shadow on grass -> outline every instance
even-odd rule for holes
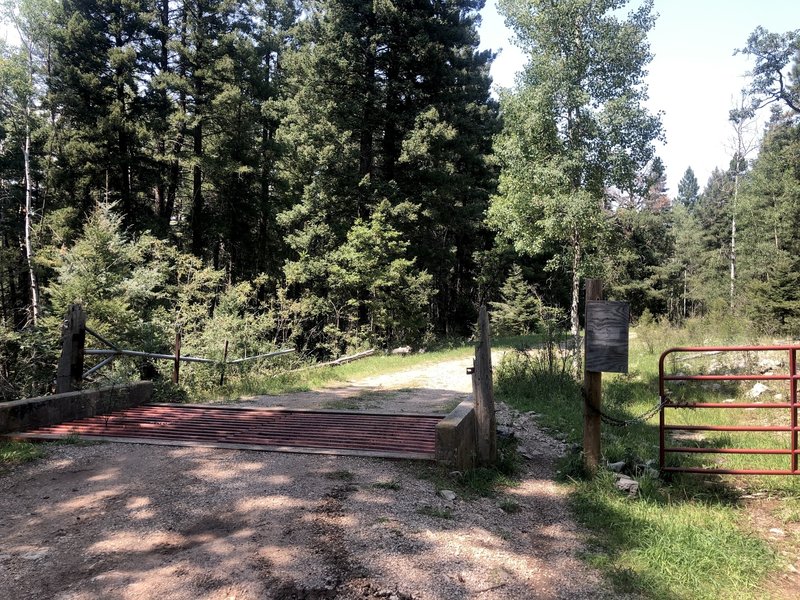
[[[635,420],[623,428],[603,424],[601,437],[604,460],[610,463],[624,461],[624,471],[639,479],[639,496],[632,500],[615,488],[615,474],[603,468],[594,479],[581,479],[582,457],[580,452],[583,418],[583,404],[580,386],[568,375],[536,372],[529,361],[513,357],[500,365],[496,373],[497,398],[519,410],[536,412],[536,423],[572,445],[573,453],[565,458],[561,466],[562,476],[571,484],[573,508],[577,517],[592,533],[592,543],[583,558],[607,574],[618,590],[642,592],[650,597],[667,599],[724,597],[734,590],[742,598],[756,595],[760,584],[775,565],[775,558],[766,543],[742,528],[740,511],[742,492],[733,480],[713,475],[674,474],[663,480],[651,477],[658,465],[659,431],[657,415],[644,422]],[[633,372],[626,376],[610,377],[604,381],[603,411],[621,420],[632,420],[658,403],[658,378],[654,375]],[[701,467],[708,456],[668,454],[668,466]],[[704,440],[708,447],[720,447],[730,441],[722,438]]]

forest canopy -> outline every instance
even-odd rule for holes
[[[651,55],[646,35],[658,22],[650,1],[631,9],[625,0],[543,2],[539,0],[504,0],[498,3],[529,61],[513,88],[492,94],[492,52],[479,50],[478,27],[483,0],[245,0],[20,0],[2,4],[3,21],[18,31],[19,43],[0,45],[0,398],[47,391],[57,350],[59,322],[68,304],[82,302],[97,330],[134,348],[168,352],[176,326],[192,334],[199,352],[222,335],[253,351],[289,344],[322,358],[365,347],[426,346],[439,336],[469,336],[480,304],[491,303],[497,325],[510,334],[534,331],[543,305],[568,316],[574,336],[579,334],[578,301],[582,277],[602,277],[608,298],[628,300],[634,319],[645,312],[673,323],[706,315],[733,315],[770,334],[800,335],[799,248],[800,233],[800,79],[798,31],[774,34],[758,27],[740,50],[753,64],[745,103],[730,118],[741,144],[702,187],[689,165],[674,197],[666,189],[664,167],[652,144],[663,137],[659,115],[647,112],[644,77]],[[767,105],[773,110],[765,131],[752,131],[752,118]]]

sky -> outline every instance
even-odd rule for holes
[[[732,130],[727,113],[740,98],[741,89],[747,84],[744,76],[754,63],[743,55],[733,56],[734,50],[745,46],[750,33],[760,25],[773,32],[781,33],[800,28],[800,0],[655,0],[655,11],[660,15],[649,37],[653,58],[647,78],[650,98],[647,105],[652,112],[662,111],[667,144],[658,144],[658,153],[666,167],[668,193],[673,196],[677,193],[677,186],[687,167],[692,166],[702,190],[715,167],[726,168],[730,159]],[[492,68],[495,85],[509,88],[526,61],[523,55],[509,40],[512,35],[497,12],[494,0],[487,0],[480,31],[482,47],[501,51]],[[765,109],[762,122],[770,116]],[[630,7],[640,4],[634,0]]]

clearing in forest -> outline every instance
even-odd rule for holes
[[[500,406],[499,421],[514,428],[526,456],[518,484],[493,494],[481,495],[480,481],[466,482],[456,474],[443,473],[428,463],[361,458],[120,444],[48,445],[44,459],[0,473],[0,527],[5,532],[0,555],[0,597],[9,598],[313,598],[409,598],[434,600],[472,598],[577,598],[611,596],[598,575],[575,558],[582,545],[582,534],[568,514],[566,489],[553,483],[556,459],[564,452],[564,445],[540,431],[531,415],[514,413]],[[442,413],[470,394],[470,378],[464,373],[472,358],[463,358],[370,378],[312,392],[246,399],[241,404]]]

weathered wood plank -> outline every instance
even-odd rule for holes
[[[586,305],[586,370],[594,372],[607,372],[628,373],[628,340],[629,304],[622,302],[587,300]]]
[[[80,304],[72,304],[69,309],[62,324],[62,351],[58,366],[56,380],[56,393],[64,393],[80,389],[84,370],[84,353],[86,330],[86,316]]]
[[[481,465],[486,466],[493,465],[496,461],[497,456],[496,433],[496,423],[492,376],[491,347],[489,320],[485,306],[481,306],[479,316],[479,342],[476,348],[473,376],[473,386],[478,438],[478,460]]]

